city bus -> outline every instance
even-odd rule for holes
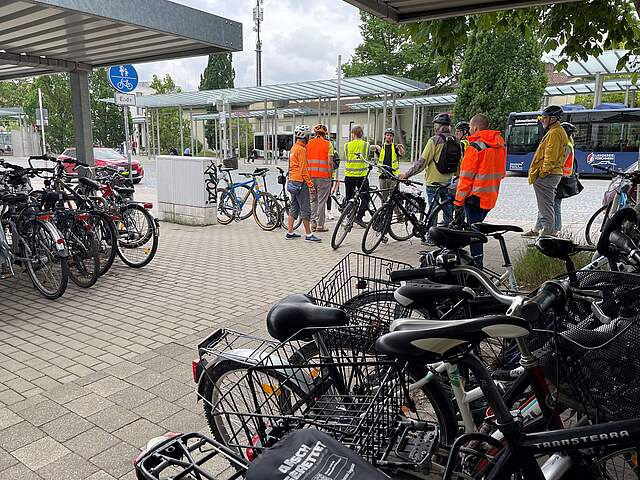
[[[616,104],[591,110],[574,107],[566,110],[562,120],[572,123],[578,129],[574,135],[576,165],[579,173],[588,174],[603,174],[595,166],[624,171],[637,161],[640,144],[640,108],[623,108]],[[535,151],[544,130],[537,120],[539,112],[510,113],[506,129],[507,153],[507,171],[527,173]]]

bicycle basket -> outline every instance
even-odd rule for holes
[[[588,304],[571,300],[563,313],[549,313],[553,332],[548,329],[536,332],[539,336],[545,335],[548,341],[538,353],[542,355],[542,365],[549,380],[556,386],[559,404],[583,413],[595,422],[636,418],[640,415],[640,357],[638,351],[640,344],[640,276],[626,273],[597,271],[599,272],[577,272],[579,288],[603,291],[604,298],[601,307],[605,314],[611,318],[611,323],[604,324],[591,313]]]
[[[224,168],[238,169],[238,159],[237,155],[232,157],[228,157],[223,159],[222,163]]]
[[[289,432],[304,428],[316,428],[329,434],[371,462],[381,457],[393,434],[403,409],[407,381],[395,362],[381,355],[352,348],[343,340],[359,332],[348,333],[350,326],[338,329],[315,329],[315,338],[322,338],[322,355],[316,343],[306,343],[295,340],[284,342],[259,354],[263,360],[255,366],[247,368],[246,374],[227,386],[219,385],[211,407],[215,437],[239,454],[251,460],[264,449],[271,446]]]
[[[395,270],[413,268],[408,264],[387,259],[352,252],[347,255],[339,262],[308,292],[308,296],[312,298],[316,304],[344,309],[349,314],[349,325],[376,326],[376,337],[387,332],[390,324],[395,319],[410,316],[411,311],[403,307],[394,300],[393,292],[401,285],[390,280],[390,273]]]

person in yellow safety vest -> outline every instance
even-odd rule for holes
[[[576,128],[574,125],[568,122],[562,122],[561,126],[567,134],[568,138],[568,143],[565,152],[565,159],[562,171],[562,177],[568,177],[574,173],[574,144],[573,135],[575,134]],[[553,205],[555,218],[553,235],[558,235],[561,231],[562,227],[561,216],[561,208],[562,198],[558,196],[557,191],[556,192]],[[539,214],[534,230],[539,232],[542,228],[542,218]]]
[[[399,158],[405,154],[405,147],[401,144],[394,144],[394,130],[391,128],[385,130],[384,139],[384,144],[381,146],[375,144],[375,148],[378,153],[379,157],[378,165],[381,166],[385,165],[392,169],[392,173],[396,176],[400,174],[399,163]],[[395,186],[394,180],[383,176],[382,171],[379,180],[379,185],[384,201],[386,201],[390,195],[392,190]]]
[[[347,201],[354,197],[356,189],[359,188],[364,192],[362,198],[359,209],[354,222],[362,227],[366,227],[363,218],[370,200],[368,192],[369,185],[367,179],[368,167],[366,161],[369,157],[369,151],[370,147],[369,143],[362,138],[364,134],[362,126],[356,125],[351,129],[351,141],[345,144],[344,148],[345,168],[345,197]]]
[[[333,146],[330,141],[326,139],[329,131],[325,125],[319,124],[314,127],[315,137],[308,142],[307,147],[307,157],[309,174],[312,179],[314,184],[314,188],[310,190],[311,196],[311,227],[312,231],[323,232],[329,231],[325,226],[326,205],[331,191],[332,182],[333,160]]]
[[[468,136],[470,132],[470,126],[469,122],[462,121],[455,124],[455,135],[461,145],[462,149],[462,158],[464,158],[464,154],[466,149],[469,145]]]

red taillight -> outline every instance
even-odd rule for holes
[[[62,238],[58,238],[56,241],[57,244],[64,244],[65,242],[64,238],[60,237]]]
[[[245,450],[246,456],[248,461],[251,462],[256,459],[257,454],[256,450],[252,448],[246,448]],[[252,445],[256,446],[260,446],[261,442],[258,434],[257,434],[253,436],[251,441]]]
[[[152,209],[153,207],[153,203],[149,202],[146,203],[144,203],[143,206],[145,209]]]
[[[111,219],[114,221],[120,221],[121,219],[122,218],[118,215],[111,215]]]
[[[200,358],[192,360],[192,372],[194,383],[196,383],[197,384],[199,380],[198,375],[199,377],[199,366]]]
[[[53,215],[51,214],[42,214],[36,216],[37,219],[43,221],[50,221],[53,217]]]
[[[90,215],[86,213],[81,213],[83,214],[78,214],[75,216],[76,220],[81,221],[88,221],[90,217]]]

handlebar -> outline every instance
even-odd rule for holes
[[[616,212],[607,222],[604,227],[597,244],[597,252],[604,256],[610,256],[611,254],[612,233],[619,231],[624,223],[627,222],[637,223],[638,218],[637,214],[633,208],[625,208]],[[627,236],[622,232],[618,232],[622,234],[615,236],[616,240],[621,242],[620,246],[622,251],[626,253],[626,246],[628,242],[623,242],[622,243],[623,238],[620,235]],[[627,239],[632,243],[631,239]]]

